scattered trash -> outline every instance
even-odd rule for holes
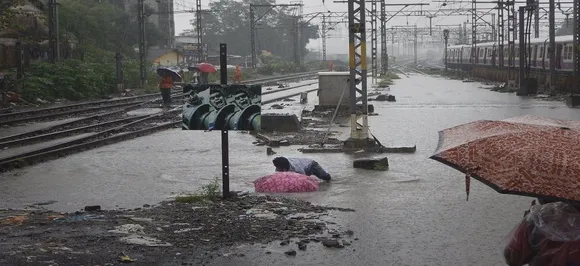
[[[203,229],[203,227],[198,227],[196,228],[187,228],[174,231],[175,234],[183,233],[191,231],[198,231]]]
[[[258,218],[275,219],[279,216],[278,215],[268,210],[264,210],[255,208],[253,208],[246,211],[246,215],[251,215]]]
[[[11,216],[4,219],[0,220],[0,225],[22,225],[27,219],[27,215],[21,215],[17,216]]]
[[[129,235],[131,236],[124,237],[120,239],[120,241],[129,244],[140,245],[154,247],[165,247],[172,246],[172,244],[171,243],[163,242],[161,240],[150,237],[138,235]]]
[[[124,224],[119,226],[118,226],[113,230],[109,230],[109,232],[113,233],[128,234],[132,234],[139,233],[143,234],[144,232],[144,227],[138,224]]]
[[[85,205],[84,210],[88,212],[101,211],[101,206],[99,205],[95,205],[91,206],[86,206]]]
[[[129,219],[137,222],[153,222],[153,219],[151,218],[146,218],[136,217],[132,217]]]
[[[52,221],[61,222],[72,222],[85,221],[96,220],[100,220],[105,218],[105,215],[92,215],[88,214],[90,215],[78,215],[67,217],[57,218]]]
[[[122,253],[120,256],[120,261],[124,263],[134,262],[137,261],[133,259],[126,255]]]

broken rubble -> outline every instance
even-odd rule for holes
[[[298,253],[293,249],[291,249],[285,252],[285,254],[289,256],[294,256]]]
[[[388,160],[387,156],[382,158],[372,159],[358,159],[353,162],[353,167],[356,168],[371,170],[385,171],[388,170],[389,166]]]
[[[325,247],[334,248],[343,248],[344,246],[341,242],[340,240],[332,239],[324,239],[323,241],[322,239],[322,243]]]

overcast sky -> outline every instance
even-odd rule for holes
[[[387,3],[392,4],[405,3],[403,4],[418,3],[425,3],[430,4],[425,6],[409,6],[404,10],[431,10],[457,8],[471,8],[471,0],[450,0],[446,6],[442,6],[444,0],[387,0]],[[329,38],[327,42],[327,53],[333,53],[344,54],[348,53],[348,35],[345,24],[338,26],[336,30],[329,33]],[[328,11],[337,12],[343,12],[347,11],[347,3],[335,3],[331,0],[326,0],[324,6],[321,0],[304,0],[303,14]],[[387,25],[389,27],[401,25],[413,25],[417,24],[418,27],[429,27],[429,19],[425,17],[413,17],[399,16],[390,20]],[[440,16],[432,19],[432,25],[453,25],[454,29],[458,28],[458,25],[468,20],[472,20],[470,16]],[[175,22],[176,34],[180,34],[183,30],[192,28],[190,21],[195,15],[191,13],[179,13],[175,15]],[[195,0],[174,0],[176,11],[183,10],[195,10]],[[308,45],[308,49],[321,50],[321,39],[317,40],[311,40]],[[476,8],[491,8],[495,6],[494,4],[479,3]],[[402,6],[386,6],[387,11],[398,11]],[[211,0],[202,0],[203,9],[207,9]],[[285,0],[278,0],[277,3],[294,3],[299,1]],[[320,24],[321,19],[316,18],[312,22],[316,24]],[[572,4],[562,4],[564,11]],[[557,18],[563,18],[563,15],[557,11]],[[370,9],[371,3],[367,2],[367,9]],[[570,2],[573,0],[562,0],[562,2]],[[491,20],[491,16],[487,16],[487,20]],[[467,31],[471,30],[469,23]],[[433,38],[440,38],[440,36],[433,36]],[[547,21],[547,14],[545,19],[541,21]],[[380,10],[380,3],[377,8]],[[547,5],[542,5],[542,7],[547,7]],[[397,39],[402,37],[397,36]],[[483,2],[483,0],[477,0]],[[480,21],[479,23],[485,23]],[[428,38],[428,36],[423,37]]]

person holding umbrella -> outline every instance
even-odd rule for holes
[[[430,158],[445,164],[465,173],[467,200],[469,195],[471,178],[478,180],[503,194],[512,194],[539,198],[541,205],[533,202],[529,211],[508,238],[509,242],[504,250],[504,257],[507,264],[513,266],[527,265],[534,266],[563,266],[580,265],[580,188],[580,122],[560,120],[534,116],[524,116],[500,120],[480,120],[439,131],[439,142],[436,152]]]
[[[168,72],[163,72],[163,76],[160,80],[159,85],[160,90],[163,101],[164,109],[165,110],[169,109],[169,108],[171,104],[171,89],[173,85],[173,79],[171,76]]]
[[[580,203],[576,202],[550,201],[540,198],[539,202],[545,204],[533,204],[529,212],[508,237],[509,242],[504,250],[504,257],[507,264],[511,266],[522,266],[520,265],[541,266],[580,265]]]

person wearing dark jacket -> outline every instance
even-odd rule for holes
[[[524,265],[535,266],[571,266],[580,265],[580,205],[577,203],[555,202],[551,202],[540,199],[540,204],[532,205],[529,211],[520,223],[510,235],[509,242],[504,250],[504,257],[507,265],[514,266],[520,266]]]
[[[313,175],[317,177],[322,180],[329,181],[331,180],[331,176],[315,161],[311,159],[303,158],[294,158],[278,157],[273,160],[274,167],[276,167],[276,171],[281,172],[290,171],[309,176]]]

